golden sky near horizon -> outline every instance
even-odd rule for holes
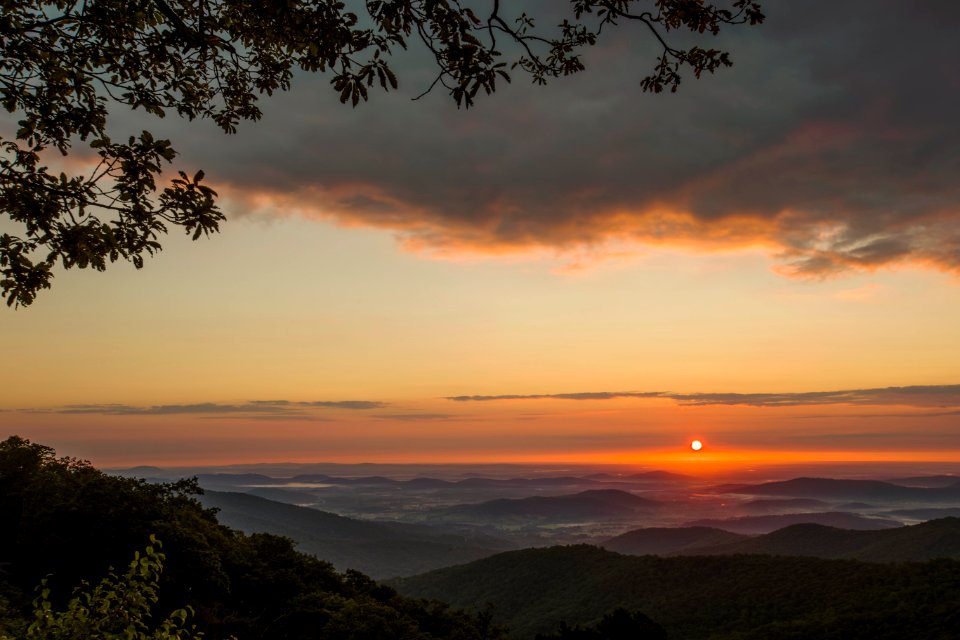
[[[581,393],[765,394],[950,385],[959,379],[960,339],[951,319],[960,317],[960,290],[951,275],[919,270],[892,270],[825,281],[790,280],[771,271],[767,256],[755,253],[697,254],[656,250],[632,259],[571,273],[554,271],[552,261],[480,259],[457,262],[430,260],[400,250],[382,234],[289,218],[268,222],[245,218],[229,222],[221,236],[197,246],[178,239],[142,272],[122,268],[103,274],[74,272],[58,275],[57,287],[31,308],[3,313],[2,347],[8,364],[0,373],[0,419],[5,429],[103,464],[279,460],[484,461],[685,462],[689,439],[700,436],[709,445],[697,461],[856,459],[947,459],[956,455],[955,432],[960,390],[948,388],[928,398],[874,398],[753,407],[734,397],[697,407],[672,397],[544,398],[456,401],[447,397]]]
[[[402,90],[352,110],[340,105],[326,78],[297,78],[294,91],[265,101],[265,117],[227,138],[209,124],[118,113],[112,126],[123,131],[149,127],[182,151],[174,168],[205,169],[229,217],[220,235],[194,244],[175,232],[141,272],[120,264],[103,273],[63,271],[30,309],[0,311],[0,435],[15,433],[104,465],[282,461],[579,461],[671,466],[846,460],[960,461],[960,130],[955,117],[960,98],[960,3],[920,1],[875,10],[868,0],[837,4],[813,0],[806,5],[774,4],[763,28],[725,32],[717,41],[734,52],[735,66],[714,76],[687,80],[677,94],[653,96],[639,92],[635,60],[647,60],[649,42],[617,32],[588,57],[588,72],[541,88],[515,82],[469,111],[457,110],[443,94],[411,102],[425,69],[417,56],[398,61]],[[693,437],[705,441],[703,453],[688,451]]]

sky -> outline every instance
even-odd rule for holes
[[[734,67],[700,79],[686,78],[677,94],[643,94],[638,83],[657,52],[643,31],[619,27],[586,55],[587,72],[537,87],[519,77],[465,111],[439,90],[413,102],[430,82],[430,68],[417,50],[396,60],[401,89],[353,109],[340,104],[326,77],[299,75],[292,91],[263,101],[264,118],[227,137],[212,125],[115,111],[111,127],[124,135],[148,127],[182,152],[174,167],[205,170],[229,218],[220,235],[195,243],[175,234],[141,272],[121,264],[104,273],[63,271],[30,308],[0,311],[0,432],[14,433],[104,465],[309,461],[440,462],[603,462],[668,467],[821,461],[960,461],[960,66],[960,5],[952,0],[768,1],[762,27],[728,29],[708,43],[731,51]],[[702,453],[688,451],[692,438],[704,440]]]

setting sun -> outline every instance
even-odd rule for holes
[[[693,440],[690,445],[690,448],[694,451],[699,451],[703,448],[703,443],[699,440]]]

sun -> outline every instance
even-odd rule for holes
[[[694,451],[700,451],[703,447],[703,443],[699,440],[693,440],[690,444],[690,448]]]

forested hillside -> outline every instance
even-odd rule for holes
[[[943,640],[960,637],[960,562],[949,560],[894,565],[810,558],[739,555],[735,556],[685,557],[625,556],[588,545],[507,552],[468,564],[392,582],[403,594],[419,597],[442,597],[457,606],[481,608],[492,602],[496,621],[509,625],[516,638],[524,639],[555,630],[562,621],[572,625],[592,625],[617,607],[641,611],[663,627],[672,638],[724,640],[895,640]]]
[[[111,566],[122,572],[136,551],[144,549],[153,533],[162,543],[166,558],[153,619],[161,619],[173,610],[189,605],[196,612],[191,621],[212,640],[229,638],[267,640],[345,640],[349,638],[481,640],[498,636],[485,618],[463,614],[441,604],[410,600],[356,572],[337,573],[329,563],[296,551],[288,539],[268,534],[245,535],[218,524],[214,511],[205,508],[195,499],[199,489],[193,481],[158,484],[106,475],[84,462],[55,456],[53,450],[13,436],[0,443],[0,623],[0,633],[21,639],[36,588],[46,576],[53,607],[62,607],[80,581],[97,584]]]
[[[948,517],[909,526],[876,530],[850,530],[810,523],[796,524],[764,535],[748,536],[705,527],[659,528],[644,528],[631,531],[603,542],[600,546],[609,550],[631,555],[719,555],[754,554],[852,559],[879,562],[923,561],[938,558],[960,558],[960,518]]]
[[[508,543],[489,536],[468,536],[433,530],[423,525],[371,522],[344,517],[315,509],[280,503],[250,494],[206,490],[199,498],[204,505],[218,510],[217,517],[220,522],[248,533],[272,533],[288,537],[298,542],[298,549],[329,561],[338,569],[356,569],[378,579],[415,574],[442,567],[471,561],[513,548]]]

